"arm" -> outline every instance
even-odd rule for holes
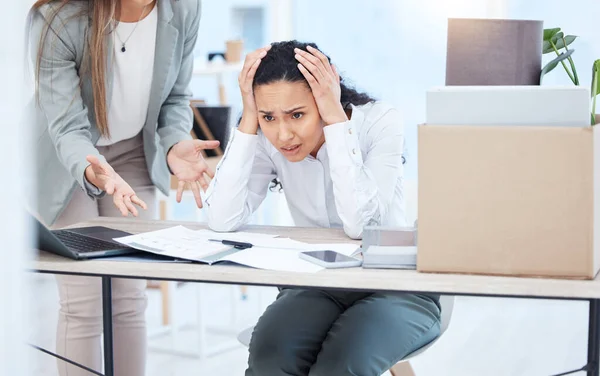
[[[263,201],[266,195],[269,182],[276,177],[274,166],[266,151],[259,141],[259,136],[255,134],[249,134],[236,130],[222,160],[217,168],[216,176],[211,182],[207,195],[206,201],[208,213],[208,225],[212,230],[224,232],[237,230],[241,226],[247,223],[250,217]]]
[[[192,95],[190,87],[190,83],[193,71],[193,62],[194,58],[193,53],[197,39],[201,14],[201,0],[196,0],[197,6],[194,16],[185,33],[186,37],[184,44],[183,55],[178,76],[172,89],[164,103],[162,105],[159,114],[157,130],[160,137],[160,141],[166,155],[174,145],[183,140],[187,140],[191,139],[190,131],[192,130],[193,118],[190,102]]]
[[[337,211],[343,223],[344,231],[349,237],[357,239],[362,237],[363,228],[367,225],[374,225],[384,223],[394,200],[394,194],[398,180],[403,175],[402,152],[404,140],[401,119],[397,110],[391,109],[381,116],[368,130],[370,141],[369,149],[364,160],[360,148],[356,131],[349,132],[353,127],[352,120],[328,126],[324,128],[327,149],[330,161],[330,169]]]
[[[88,116],[88,109],[84,106],[79,85],[80,79],[78,72],[75,40],[71,37],[80,32],[75,21],[62,19],[60,15],[56,17],[45,34],[47,22],[46,15],[55,12],[47,6],[33,12],[31,22],[31,39],[33,63],[37,70],[37,57],[40,52],[39,66],[38,105],[48,124],[48,132],[55,146],[59,160],[69,171],[74,179],[90,196],[95,197],[102,195],[101,191],[86,181],[85,176],[85,171],[89,164],[86,160],[86,156],[95,156],[100,162],[106,162],[92,143],[91,125]],[[43,33],[47,36],[41,50],[39,44]]]
[[[308,45],[307,51],[296,49],[296,59],[300,62],[298,66],[310,86],[324,124],[324,131],[329,159],[335,204],[346,234],[352,238],[361,238],[364,226],[384,223],[392,205],[396,186],[403,173],[402,150],[404,140],[400,117],[396,110],[388,110],[369,124],[368,129],[362,129],[368,139],[367,156],[363,159],[356,128],[353,123],[363,121],[362,116],[354,116],[349,121],[341,105],[341,86],[339,74],[326,55]]]

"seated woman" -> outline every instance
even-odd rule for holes
[[[273,178],[281,182],[293,219],[298,226],[342,227],[350,238],[360,239],[365,225],[403,226],[405,222],[403,204],[403,128],[398,111],[346,86],[329,60],[315,45],[289,41],[276,43],[248,55],[239,78],[243,102],[243,114],[207,194],[209,226],[216,231],[234,231],[246,222],[262,202]],[[247,376],[309,375],[316,376],[357,375],[361,376],[380,375],[404,357],[435,339],[440,333],[440,314],[439,297],[415,294],[396,294],[288,288],[281,290],[275,302],[269,306],[256,325],[250,345]]]

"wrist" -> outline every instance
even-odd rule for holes
[[[90,184],[99,189],[100,189],[96,183],[95,180],[95,176],[92,167],[91,163],[90,165],[88,165],[84,171],[84,179]]]
[[[349,120],[347,115],[346,113],[341,106],[340,106],[338,110],[334,113],[332,113],[332,114],[322,118],[324,125],[325,126],[345,122]]]
[[[240,132],[253,135],[256,135],[258,130],[258,119],[257,114],[249,113],[243,113],[242,118],[239,124],[238,129]]]

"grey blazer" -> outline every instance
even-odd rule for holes
[[[93,200],[103,193],[89,189],[90,185],[85,183],[84,172],[87,166],[86,155],[95,155],[102,159],[95,146],[100,136],[95,123],[93,96],[89,74],[83,74],[85,61],[84,56],[89,53],[85,40],[89,32],[89,16],[86,12],[88,1],[74,1],[62,9],[52,24],[44,45],[40,67],[39,100],[32,100],[30,108],[33,119],[35,140],[37,180],[35,189],[31,189],[33,204],[42,220],[50,226],[67,205],[75,189],[84,189]],[[197,38],[201,9],[201,0],[157,0],[158,21],[154,67],[149,106],[143,132],[145,157],[152,181],[163,193],[168,194],[170,174],[166,162],[166,152],[179,141],[191,138],[192,114],[190,107],[191,94],[189,86],[193,69],[193,52]],[[41,36],[55,5],[49,4],[30,14],[30,54],[36,63]],[[109,55],[107,66],[107,96],[110,101],[112,88],[111,59]],[[108,51],[112,51],[112,38],[107,38]],[[80,72],[83,78],[80,84]]]

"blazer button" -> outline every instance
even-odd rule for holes
[[[352,149],[352,153],[355,154],[356,154],[356,149]]]

